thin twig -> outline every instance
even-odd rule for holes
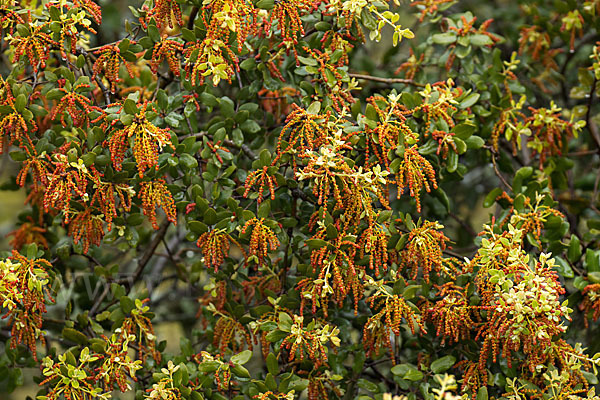
[[[90,76],[94,77],[94,79],[103,93],[106,105],[107,105],[111,104],[110,93],[110,91],[105,87],[100,78],[96,75],[94,75],[93,68],[90,56],[90,54],[83,49],[79,51],[83,54],[86,60],[86,64],[87,64]]]
[[[125,278],[120,282],[124,283],[129,291],[142,273],[143,270],[153,256],[156,249],[163,239],[165,235],[170,224],[169,220],[165,220],[160,227],[156,234],[154,238],[138,262],[138,266],[131,277],[132,278]]]
[[[390,84],[399,83],[410,85],[418,87],[425,87],[425,84],[418,83],[410,79],[396,78],[387,78],[379,77],[368,75],[363,74],[349,73],[348,75],[354,78],[367,80],[384,83]]]
[[[505,179],[500,172],[497,166],[495,155],[494,151],[493,153],[492,151],[492,161],[495,173],[501,181],[506,187],[507,188],[512,191],[512,187]]]
[[[223,141],[223,145],[238,150],[242,150],[248,158],[254,161],[259,157],[251,150],[249,146],[245,144],[239,145],[228,139]],[[209,140],[213,140],[213,137],[205,132],[199,132],[183,136],[179,139],[184,140],[190,137],[201,138],[206,136]],[[191,126],[188,127],[191,129]]]
[[[600,138],[598,134],[597,130],[591,119],[591,110],[593,103],[594,94],[596,87],[597,83],[597,79],[595,77],[589,93],[588,98],[587,109],[585,118],[586,124],[595,143],[600,153]]]
[[[461,225],[466,232],[473,237],[479,236],[478,235],[476,231],[465,221],[463,220],[455,214],[451,212],[450,211],[448,215]]]
[[[590,208],[591,208],[598,213],[600,213],[600,212],[596,206],[596,202],[598,197],[598,193],[600,180],[600,173],[598,173],[596,178],[595,180],[594,187],[591,200]]]
[[[88,314],[90,318],[95,315],[96,312],[102,302],[106,297],[109,293],[110,289],[110,285],[108,283],[99,297],[97,297]]]
[[[580,151],[568,153],[564,156],[569,157],[579,157],[583,156],[594,155],[598,153],[598,150],[584,150]]]
[[[560,71],[561,76],[566,77],[566,70],[570,61],[574,59],[575,55],[579,52],[579,50],[587,44],[596,41],[600,37],[595,33],[590,33],[583,37],[573,51],[570,51],[567,55],[561,68]],[[570,97],[568,93],[568,89],[564,78],[561,82],[561,89],[564,102],[568,105],[569,103]]]

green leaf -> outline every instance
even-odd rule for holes
[[[513,179],[512,185],[513,191],[518,192],[520,192],[523,184],[523,181],[531,176],[533,172],[533,168],[528,166],[524,166],[517,170]]]
[[[290,317],[290,315],[285,312],[279,312],[278,319],[279,319],[278,328],[286,332],[290,332],[293,322],[292,317]]]
[[[467,149],[467,146],[465,142],[461,139],[457,137],[454,137],[453,140],[455,144],[457,154],[461,155],[465,153]]]
[[[119,119],[123,125],[127,126],[130,125],[133,121],[134,116],[129,114],[121,114],[121,115],[119,118]]]
[[[404,289],[402,293],[403,298],[407,300],[414,298],[417,292],[421,287],[421,285],[409,285],[404,288]]]
[[[530,177],[533,173],[533,168],[529,166],[525,166],[518,169],[515,174],[518,177],[522,179],[526,179]]]
[[[332,27],[330,23],[324,21],[320,21],[315,24],[315,27],[317,30],[322,32],[329,31],[331,28]]]
[[[338,237],[339,233],[337,228],[332,224],[328,224],[326,228],[327,238],[330,240],[332,240]]]
[[[317,66],[318,64],[317,60],[313,59],[315,58],[308,57],[298,56],[298,60],[302,63],[301,64],[312,66]],[[311,113],[310,111],[309,113]]]
[[[249,379],[251,376],[249,372],[246,368],[241,365],[235,365],[231,370],[236,377]]]
[[[136,308],[134,302],[130,297],[126,296],[122,296],[120,299],[120,306],[122,310],[125,314],[129,314],[133,310]]]
[[[183,39],[187,42],[194,42],[196,41],[196,37],[193,31],[189,29],[185,28],[182,28],[181,30]]]
[[[243,70],[247,71],[252,70],[256,68],[256,62],[254,58],[252,57],[242,61],[240,64],[240,68]]]
[[[590,283],[595,284],[600,283],[600,271],[595,271],[593,272],[589,272],[588,274],[588,278],[590,282]]]
[[[448,172],[452,173],[456,171],[458,166],[458,156],[455,152],[451,151],[447,153],[449,154],[448,155],[446,168]]]
[[[365,115],[369,120],[374,121],[379,121],[379,117],[375,108],[372,104],[367,104],[365,111]]]
[[[476,400],[488,400],[488,391],[486,386],[482,386],[484,387],[480,387],[477,393]]]
[[[278,329],[273,331],[266,335],[266,340],[272,343],[276,342],[288,336],[288,333]]]
[[[392,374],[396,375],[404,379],[415,381],[421,380],[423,377],[423,373],[418,370],[415,366],[408,364],[399,364],[391,368]]]
[[[256,3],[256,7],[260,9],[266,10],[270,10],[274,8],[274,0],[260,0]]]
[[[444,32],[446,33],[442,33],[434,34],[431,38],[434,43],[442,45],[452,44],[452,43],[456,42],[457,38],[456,34],[453,32]]]
[[[136,115],[139,111],[136,102],[131,99],[127,98],[129,99],[126,99],[123,105],[124,112],[130,115]]]
[[[579,238],[575,235],[571,235],[571,239],[567,252],[567,257],[569,261],[573,263],[577,262],[580,258],[582,254],[581,244]]]
[[[416,369],[410,369],[404,376],[403,378],[412,381],[418,381],[424,378],[422,377],[424,376],[422,372]]]
[[[255,134],[261,131],[261,127],[255,120],[249,119],[244,122],[244,123],[240,125],[240,129],[244,132],[252,134]]]
[[[307,109],[307,113],[312,115],[316,115],[320,112],[321,106],[321,102],[317,101],[315,101],[311,103],[311,104]]]
[[[64,93],[63,91],[57,88],[56,88],[49,90],[46,95],[46,98],[49,100],[57,100],[63,97]]]
[[[274,391],[278,390],[277,389],[277,384],[273,375],[269,373],[267,373],[267,375],[265,379],[265,384],[269,390]]]
[[[594,250],[587,247],[585,257],[584,264],[586,271],[591,272],[600,272],[600,250]]]
[[[326,246],[328,242],[324,241],[326,240],[318,239],[309,239],[304,242],[311,248],[313,249],[317,249]]]
[[[149,25],[148,28],[148,33],[153,42],[157,43],[161,41],[161,38],[160,33],[158,29],[155,25]]]
[[[198,167],[198,161],[191,155],[187,153],[184,153],[179,156],[179,161],[180,165],[182,165],[188,170],[194,169]]]
[[[373,393],[378,393],[379,391],[379,387],[374,383],[365,379],[359,379],[357,382],[358,387],[359,387]]]
[[[470,123],[460,123],[462,124],[457,124],[452,130],[452,131],[455,135],[457,137],[463,140],[467,140],[477,129],[478,128],[474,125]]]
[[[270,166],[271,164],[271,154],[268,149],[264,149],[260,152],[259,156],[260,162],[262,166]]]
[[[13,151],[9,153],[10,156],[13,161],[20,162],[24,161],[27,159],[27,155],[22,151]]]
[[[375,31],[377,28],[377,19],[369,12],[361,12],[361,21],[364,26],[371,31]]]
[[[176,128],[180,126],[180,121],[182,121],[182,119],[181,115],[174,112],[170,112],[164,119],[167,124],[171,127]]]
[[[20,37],[25,37],[29,36],[30,32],[28,27],[22,24],[17,24],[17,31]]]
[[[478,136],[472,136],[465,140],[465,144],[466,144],[468,149],[477,149],[482,148],[485,144],[485,140]]]
[[[271,207],[270,200],[264,200],[260,205],[258,209],[257,216],[259,218],[268,218],[270,215],[271,211]]]
[[[188,223],[188,228],[193,232],[199,235],[208,231],[208,227],[205,223],[198,221],[191,221],[189,222]]]
[[[442,373],[446,371],[452,367],[455,363],[456,362],[456,358],[455,357],[451,355],[447,355],[432,362],[430,366],[432,372],[436,374]]]
[[[70,341],[81,345],[85,345],[88,343],[88,339],[86,335],[75,329],[66,327],[62,329],[62,336],[66,339]]]
[[[461,109],[465,109],[470,107],[474,105],[478,100],[480,98],[480,94],[478,93],[471,93],[465,98],[460,102],[459,106]]]
[[[27,103],[27,97],[24,95],[26,94],[20,93],[16,98],[14,103],[16,111],[22,113]]]
[[[208,225],[212,225],[216,223],[217,221],[217,215],[215,210],[211,208],[208,208],[205,212],[203,218],[204,222]]]
[[[382,223],[389,220],[391,217],[393,213],[393,210],[384,210],[380,211],[377,217],[377,221],[378,223]]]
[[[445,207],[446,211],[450,212],[450,201],[446,192],[440,187],[436,189],[432,190],[432,195],[439,200],[441,204]]]
[[[289,388],[288,386],[289,391],[293,390],[297,392],[300,392],[304,390],[308,387],[309,381],[306,379],[297,379],[290,383]]]
[[[469,36],[470,43],[476,46],[482,46],[491,45],[494,43],[490,37],[486,35],[482,34],[473,34]]]
[[[279,373],[279,367],[278,363],[277,358],[273,353],[269,353],[269,354],[266,359],[266,363],[269,374],[270,373],[275,376]]]
[[[203,104],[209,107],[214,107],[218,105],[219,104],[215,96],[207,92],[204,92],[199,95],[200,101]]]
[[[570,265],[562,258],[557,256],[555,258],[555,263],[556,261],[555,267],[558,273],[565,278],[569,279],[574,277],[574,272]]]
[[[124,52],[128,50],[129,49],[130,41],[129,39],[125,38],[118,43],[118,47],[120,51],[120,52]]]
[[[219,362],[215,361],[205,361],[198,365],[198,367],[199,371],[205,373],[211,373],[215,371],[219,368],[220,364]]]
[[[590,385],[597,385],[599,382],[598,377],[594,373],[586,371],[581,371],[581,372]]]
[[[591,230],[593,229],[600,230],[600,219],[588,219],[586,223],[588,228]]]
[[[502,189],[497,187],[496,187],[486,195],[483,202],[483,206],[484,208],[488,208],[495,204],[496,200],[496,198],[502,194]]]
[[[248,350],[245,350],[231,357],[231,361],[235,364],[242,365],[246,363],[251,359],[252,355],[252,351]]]

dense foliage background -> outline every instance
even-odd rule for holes
[[[0,118],[0,301],[0,392],[43,399],[368,399],[596,399],[600,302],[600,133],[598,129],[600,62],[600,1],[511,1],[231,0],[122,2],[4,0],[0,2],[1,43]]]

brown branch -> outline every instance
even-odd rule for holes
[[[132,42],[135,42],[135,39],[141,31],[142,31],[141,26],[139,26],[135,28],[136,32],[133,32],[133,38],[129,32],[124,38],[115,41],[103,44],[101,44],[95,47],[87,49],[87,51],[91,53],[92,52],[96,51],[105,46],[117,45],[125,39],[129,39],[131,43]],[[176,33],[178,34],[170,35],[170,37],[177,37],[181,35],[181,33]]]
[[[512,191],[512,187],[505,179],[500,172],[497,166],[496,160],[496,156],[494,152],[492,152],[492,161],[495,173],[501,181],[506,187],[507,188]]]
[[[600,213],[600,212],[596,206],[596,200],[598,196],[598,193],[600,181],[600,173],[598,173],[595,180],[594,187],[590,204],[590,208],[591,208],[598,213]]]
[[[110,289],[110,284],[107,283],[102,293],[101,293],[99,297],[97,297],[88,314],[90,318],[95,315],[100,305],[109,293]]]
[[[591,118],[591,109],[593,104],[593,100],[596,87],[598,81],[595,77],[589,93],[587,107],[586,115],[585,117],[586,125],[598,149],[598,152],[600,152],[600,138],[597,128],[593,122]]]
[[[385,78],[368,75],[362,74],[352,73],[348,73],[349,76],[354,78],[368,80],[377,82],[390,84],[399,83],[410,85],[418,87],[425,87],[425,84],[418,83],[410,79],[396,78]]]
[[[193,30],[195,21],[197,15],[199,10],[197,6],[193,6],[188,19],[187,25],[187,29],[192,30]]]
[[[598,151],[596,150],[583,150],[581,151],[574,152],[568,153],[567,152],[566,157],[579,157],[583,156],[594,155],[598,153]]]
[[[124,284],[128,290],[131,290],[134,284],[142,273],[145,267],[153,256],[156,249],[163,239],[170,224],[169,220],[165,220],[160,227],[156,234],[154,238],[144,253],[139,261],[136,269],[131,277],[123,279],[119,282]]]
[[[235,143],[228,139],[227,139],[223,142],[226,146],[237,149],[241,149],[246,155],[246,156],[252,160],[256,160],[258,157],[250,148],[250,147],[245,144],[239,145],[235,144]]]
[[[259,157],[251,150],[249,146],[245,144],[239,145],[235,144],[232,140],[227,139],[223,141],[224,145],[230,148],[243,151],[245,155],[249,158],[254,161]],[[206,136],[209,140],[213,140],[213,137],[205,132],[199,132],[183,136],[179,139],[184,140],[190,137],[201,138]],[[191,130],[191,125],[189,127]]]
[[[477,237],[478,233],[465,221],[455,214],[449,211],[448,215],[461,225],[466,232],[473,237]]]
[[[88,76],[93,78],[102,92],[104,96],[105,102],[105,106],[111,104],[110,91],[104,85],[101,80],[99,76],[95,75],[94,76],[92,61],[91,57],[94,57],[85,50],[81,49],[80,54],[84,55],[88,69]],[[94,100],[95,104],[97,102]]]

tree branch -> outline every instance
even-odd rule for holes
[[[170,224],[169,220],[165,220],[160,227],[152,241],[138,262],[138,266],[131,277],[125,279],[120,283],[124,283],[127,289],[130,290],[141,274],[142,274],[143,270],[153,256],[156,249],[163,239]]]
[[[385,78],[368,75],[362,74],[352,73],[347,74],[354,78],[373,81],[377,82],[390,84],[399,83],[410,85],[418,87],[425,87],[425,84],[418,83],[410,79],[396,78]]]
[[[492,161],[495,173],[503,184],[504,184],[506,188],[512,191],[512,187],[505,179],[500,172],[497,166],[496,160],[496,156],[494,152],[492,152]]]
[[[589,93],[588,98],[587,108],[585,120],[589,131],[596,145],[599,153],[600,151],[600,138],[596,127],[591,119],[591,110],[593,103],[594,94],[598,80],[595,77]]]
[[[251,150],[249,146],[245,144],[239,145],[235,144],[232,140],[227,139],[223,141],[223,145],[233,149],[240,150],[249,158],[254,161],[259,157]],[[201,138],[206,136],[209,140],[213,140],[213,137],[205,132],[199,132],[183,136],[179,139],[184,140],[190,137]],[[191,129],[191,126],[188,127]]]

